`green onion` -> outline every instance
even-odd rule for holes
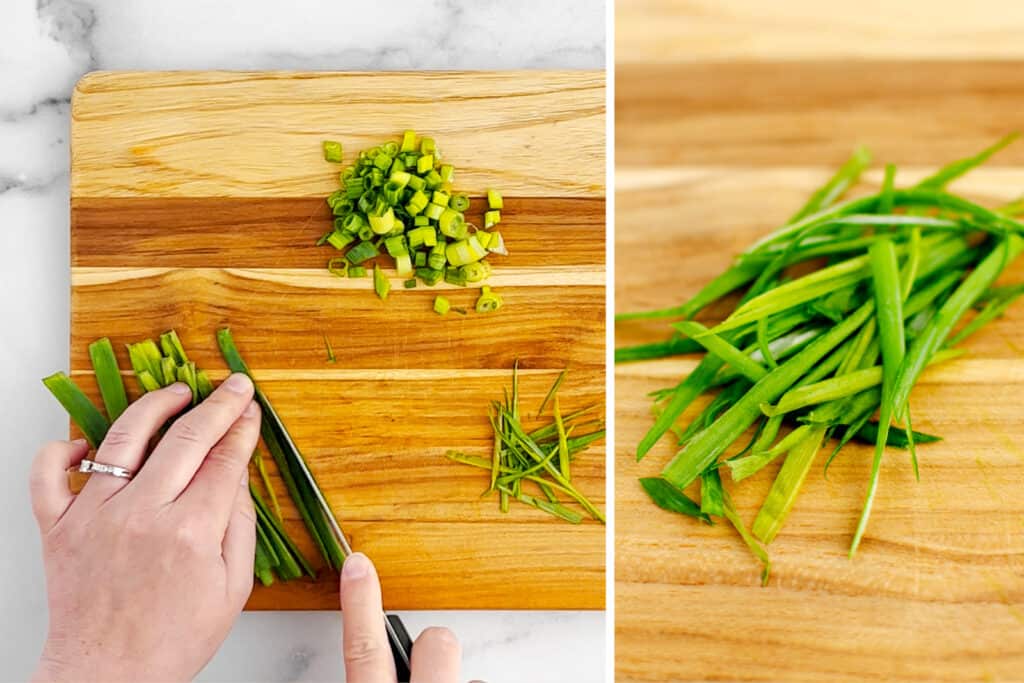
[[[724,491],[719,473],[717,469],[711,469],[701,474],[701,501],[700,508],[701,512],[709,516],[724,516],[725,512],[724,507]]]
[[[108,421],[74,382],[62,372],[58,372],[43,379],[43,383],[63,407],[73,421],[82,432],[91,447],[96,450],[105,437],[110,425]]]
[[[482,247],[479,242],[476,235],[471,235],[466,239],[458,240],[447,245],[445,253],[448,263],[452,266],[462,266],[479,261],[487,255],[487,250]]]
[[[354,265],[359,265],[372,258],[377,257],[377,250],[373,243],[369,241],[362,241],[349,250],[346,257],[349,262]]]
[[[336,570],[340,570],[344,557],[344,553],[330,529],[310,484],[303,474],[297,462],[302,459],[301,453],[287,445],[290,441],[267,420],[262,420],[261,435],[277,466],[287,489],[309,532],[327,563]],[[217,339],[222,355],[232,372],[246,373],[253,380],[255,387],[255,398],[266,413],[271,411],[270,403],[259,387],[237,349],[229,328],[223,328],[217,332]]]
[[[652,501],[659,507],[668,511],[694,517],[707,524],[712,524],[711,518],[701,510],[700,506],[689,498],[680,490],[676,488],[661,478],[648,477],[639,479],[641,485]]]
[[[485,313],[495,311],[502,307],[503,301],[501,296],[492,292],[490,287],[484,286],[481,290],[481,296],[476,300],[475,308],[478,313]]]
[[[190,361],[176,332],[172,330],[160,335],[159,346],[151,339],[128,345],[133,369],[145,392],[155,390],[174,381],[185,382],[192,391],[194,405],[208,397],[214,390],[207,374]],[[264,518],[270,516],[255,489],[249,484],[257,511],[254,574],[265,585],[273,584],[275,575],[284,580],[297,577],[303,573],[302,567],[313,577],[313,571],[278,522],[272,518],[269,525]],[[108,428],[106,420],[71,380],[61,373],[44,379],[44,383],[63,405],[94,448],[100,446]],[[90,345],[89,350],[104,401],[111,416],[123,411],[127,401],[113,349],[108,339],[101,339]],[[252,458],[280,517],[280,509],[260,454],[256,451]],[[159,382],[153,373],[159,373]]]
[[[406,130],[403,134],[400,150],[402,152],[408,152],[416,150],[416,135],[414,131],[410,130]]]
[[[863,538],[878,485],[881,461],[886,447],[907,449],[915,476],[918,471],[916,445],[936,441],[940,437],[914,432],[908,405],[910,393],[925,366],[957,357],[962,350],[953,348],[1003,312],[1024,292],[1024,284],[993,288],[994,281],[1024,250],[1024,225],[1013,218],[1015,207],[990,210],[942,189],[1016,138],[1011,135],[976,155],[950,163],[911,189],[895,188],[896,167],[887,165],[880,193],[844,201],[841,196],[855,184],[871,158],[862,148],[787,222],[746,249],[731,266],[686,303],[656,311],[616,316],[619,322],[635,318],[679,318],[667,340],[616,350],[617,362],[706,351],[694,370],[675,386],[653,392],[655,423],[637,446],[637,459],[643,458],[666,432],[673,432],[680,447],[656,479],[641,480],[659,506],[669,499],[683,514],[727,517],[768,573],[769,559],[760,541],[770,543],[780,531],[820,451],[832,438],[838,443],[824,463],[824,470],[853,437],[876,444],[864,506],[849,549],[852,557]],[[736,484],[758,473],[777,458],[784,461],[749,533],[742,525],[720,474],[724,470]],[[734,292],[741,296],[722,322],[709,329],[689,318]],[[703,393],[718,392],[688,424],[677,424],[686,409]],[[700,479],[701,507],[686,498],[682,489]],[[972,309],[979,311],[965,324],[960,324]],[[793,428],[781,434],[783,422]]]
[[[278,499],[274,490],[261,453],[257,450],[253,454],[251,459],[255,466],[266,491],[271,501],[277,519],[281,520],[283,517]],[[252,488],[251,482],[249,487]],[[255,491],[253,496],[255,498]]]
[[[510,510],[510,500],[518,500],[574,524],[582,523],[583,515],[560,502],[560,496],[578,506],[594,520],[604,523],[604,514],[571,483],[571,461],[595,441],[604,438],[603,422],[597,420],[597,429],[573,438],[568,435],[595,422],[580,420],[591,408],[562,415],[557,394],[558,379],[550,396],[554,406],[552,422],[530,431],[522,425],[519,406],[518,361],[513,367],[512,391],[505,391],[506,402],[492,402],[488,416],[494,435],[490,458],[476,457],[451,450],[446,456],[452,461],[487,470],[490,484],[484,494],[497,492],[499,509],[504,513]],[[546,501],[522,491],[525,485],[535,486]]]
[[[346,257],[337,257],[329,260],[327,268],[329,272],[337,277],[344,278],[348,275],[349,267],[348,262]]]
[[[537,411],[538,418],[543,412],[546,406],[556,394],[562,383],[567,375],[568,371],[564,369],[558,376],[545,396]]]
[[[444,280],[459,285],[484,281],[490,274],[490,265],[484,262],[491,253],[508,254],[499,232],[471,231],[464,212],[471,208],[468,195],[453,192],[454,166],[440,163],[441,154],[434,140],[428,137],[417,140],[415,132],[406,130],[398,142],[391,141],[361,152],[339,175],[340,187],[326,198],[333,217],[333,227],[316,242],[318,246],[328,244],[345,254],[346,264],[360,265],[377,256],[380,248],[394,259],[396,273],[408,284],[414,275],[430,286]],[[488,206],[480,221],[488,227],[499,224],[503,201],[499,192],[492,189],[487,192]],[[361,271],[333,265],[342,262],[331,260],[329,270],[338,277],[358,277]],[[341,161],[340,144],[327,141],[324,145],[325,158]],[[149,369],[154,379],[161,379],[161,375]]]
[[[431,268],[423,268],[421,267],[414,270],[415,275],[428,286],[435,286],[445,275],[444,271]]]
[[[500,210],[504,208],[502,194],[498,191],[490,188],[487,192],[487,199],[489,208],[493,210]]]
[[[329,162],[336,163],[342,162],[343,155],[342,152],[342,146],[340,142],[324,140],[322,144],[324,159]]]
[[[378,297],[382,300],[387,299],[390,289],[390,282],[378,264],[374,264],[374,289]]]
[[[436,296],[433,305],[433,310],[440,315],[447,315],[451,307],[448,299],[443,296]]]
[[[96,379],[106,410],[108,420],[113,423],[124,411],[128,405],[128,399],[112,345],[108,338],[103,338],[89,345],[89,352]],[[170,348],[176,352],[180,347],[180,341],[177,345]],[[183,350],[180,357],[184,358]]]
[[[820,448],[821,442],[827,427],[823,426],[809,427],[806,434],[792,449],[785,461],[755,520],[752,530],[755,536],[766,544],[771,543],[781,528],[793,505],[797,495],[809,471],[814,458]]]

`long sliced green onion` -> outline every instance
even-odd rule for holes
[[[327,563],[336,570],[340,570],[344,557],[343,551],[330,529],[310,484],[296,462],[303,458],[299,451],[288,446],[290,440],[276,430],[270,420],[262,420],[261,435],[276,464],[288,491],[310,533]],[[255,398],[266,413],[272,410],[268,400],[256,382],[240,354],[228,327],[217,331],[217,339],[222,355],[232,372],[244,373],[252,379],[255,387]]]
[[[556,381],[549,395],[553,406],[551,422],[529,431],[522,425],[519,404],[518,362],[514,364],[511,392],[505,391],[505,402],[492,401],[488,416],[493,432],[493,444],[489,458],[477,457],[450,450],[446,455],[452,461],[489,471],[489,485],[484,494],[497,492],[499,508],[503,513],[510,512],[510,500],[519,500],[574,524],[583,521],[580,513],[562,503],[558,498],[562,495],[598,522],[605,523],[604,515],[571,481],[571,462],[592,443],[604,438],[603,421],[582,421],[592,407],[562,415],[557,388],[561,381]],[[546,500],[535,497],[521,490],[525,484],[534,485]],[[574,433],[592,425],[596,427],[590,432],[570,437]]]
[[[661,478],[650,477],[639,480],[644,490],[656,505],[665,510],[696,518],[707,524],[712,524],[711,518],[701,510],[701,506],[689,498],[684,493]]]
[[[1024,291],[1024,285],[993,286],[993,282],[1024,250],[1024,224],[1015,219],[1022,202],[991,210],[944,190],[947,184],[982,163],[1017,137],[1015,133],[977,154],[952,162],[910,189],[896,188],[896,166],[887,165],[879,194],[842,200],[869,163],[870,155],[862,148],[788,221],[739,254],[733,264],[684,304],[649,312],[617,315],[617,322],[635,318],[679,318],[667,340],[616,350],[616,362],[705,352],[694,370],[675,386],[653,392],[655,423],[636,447],[638,460],[667,432],[673,432],[679,447],[658,478],[641,480],[655,504],[692,516],[726,517],[768,571],[766,549],[753,536],[769,544],[781,529],[822,448],[830,448],[824,471],[848,442],[855,438],[876,445],[864,505],[850,548],[851,557],[863,538],[878,485],[881,461],[886,447],[907,449],[915,476],[919,472],[915,446],[940,439],[913,430],[908,396],[926,366],[955,358],[963,351],[955,347],[1004,312]],[[784,461],[753,525],[751,536],[731,506],[723,470],[735,484],[762,472],[776,458]],[[710,329],[689,319],[714,301],[733,308]],[[683,424],[679,418],[702,394],[716,392],[696,415]],[[686,498],[682,489],[700,479],[701,506]],[[722,301],[735,292],[739,303]]]

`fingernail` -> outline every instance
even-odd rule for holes
[[[88,443],[86,439],[82,438],[78,438],[70,441],[71,446],[80,447]]]
[[[230,391],[240,394],[248,392],[252,384],[248,376],[243,373],[234,373],[227,378],[227,380],[222,384]]]
[[[177,382],[167,387],[172,392],[176,394],[181,395],[191,394],[191,390],[189,386],[182,382]]]
[[[370,563],[368,558],[361,553],[354,553],[345,560],[342,570],[343,578],[347,580],[358,580],[368,576],[370,569]]]
[[[259,407],[255,401],[251,401],[244,410],[243,415],[250,418],[257,416],[259,413]]]

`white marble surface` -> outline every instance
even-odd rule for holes
[[[470,0],[373,2],[248,0],[244,2],[204,0],[0,0],[0,382],[0,432],[7,437],[0,497],[6,504],[0,559],[0,680],[23,680],[33,667],[46,629],[46,618],[38,540],[29,509],[26,483],[29,461],[40,442],[66,434],[65,417],[38,382],[42,376],[66,366],[68,354],[68,102],[73,85],[82,74],[95,69],[296,69],[603,68],[605,59],[605,8],[596,0]],[[465,644],[464,676],[493,682],[589,682],[604,680],[604,616],[598,613],[445,612],[405,614],[411,631],[436,622],[453,628]],[[223,649],[200,677],[209,681],[343,681],[339,652],[340,621],[338,613],[244,613]]]

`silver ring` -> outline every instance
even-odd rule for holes
[[[132,472],[122,467],[102,463],[87,459],[83,459],[80,463],[78,471],[84,473],[93,473],[108,474],[117,477],[127,479],[131,479],[133,475]]]

